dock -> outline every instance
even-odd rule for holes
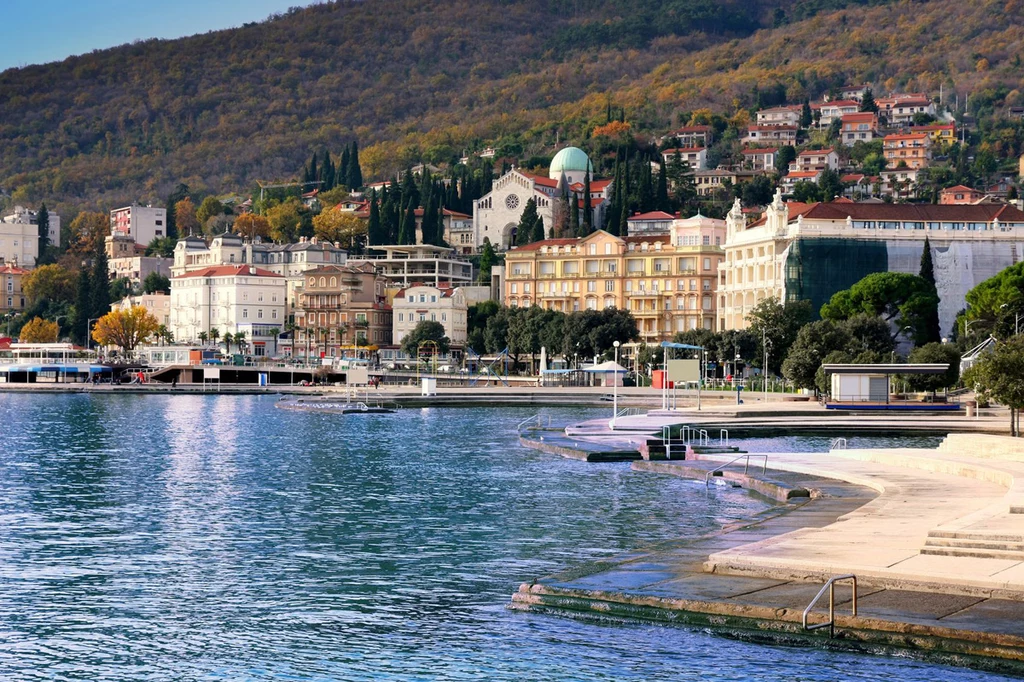
[[[765,471],[749,468],[745,476],[775,487],[777,504],[760,516],[706,537],[676,540],[574,568],[521,585],[509,604],[512,609],[600,619],[656,621],[706,629],[749,640],[803,645],[812,644],[868,652],[894,653],[1013,674],[1024,674],[1024,443],[1003,436],[952,434],[937,449],[837,450],[827,453],[771,454]],[[830,627],[805,628],[804,612],[831,578],[856,575],[857,610],[854,616],[852,579],[834,582],[835,605]],[[633,469],[701,479],[727,458],[704,455],[696,461],[633,462]],[[807,612],[807,626],[825,625],[830,619],[827,593]],[[785,493],[806,490],[806,497]]]

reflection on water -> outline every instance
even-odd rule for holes
[[[594,465],[553,457],[517,447],[513,429],[529,409],[423,409],[378,416],[310,414],[275,410],[267,397],[27,395],[0,395],[0,421],[5,428],[0,470],[0,679],[34,680],[245,679],[356,680],[652,680],[999,679],[963,670],[814,650],[755,646],[676,628],[598,625],[510,612],[503,607],[521,581],[662,539],[705,533],[764,508],[763,503],[735,490],[707,496],[702,486],[671,478],[632,473],[625,464]],[[550,410],[557,422],[594,413]]]

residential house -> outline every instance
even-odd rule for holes
[[[421,286],[416,286],[403,289],[396,293],[392,301],[392,345],[401,345],[406,336],[421,322],[428,321],[439,322],[444,328],[445,334],[453,346],[464,346],[468,338],[467,315],[469,303],[461,288]]]
[[[861,200],[874,198],[878,192],[876,192],[876,186],[880,192],[881,178],[878,176],[869,176],[862,173],[852,173],[841,176],[841,181],[843,184],[843,196],[852,200]]]
[[[110,274],[111,280],[124,279],[129,279],[133,286],[141,286],[142,282],[153,272],[169,278],[174,259],[155,256],[144,256],[145,249],[128,234],[119,232],[105,237],[105,250],[108,260],[108,270]]]
[[[828,149],[817,149],[815,150],[806,150],[799,153],[789,167],[789,172],[822,171],[826,169],[837,170],[839,167],[839,159],[838,155],[834,150]]]
[[[933,144],[940,143],[946,146],[952,145],[957,140],[956,123],[949,123],[947,124],[935,124],[911,127],[909,131],[917,133],[927,133],[930,137]]]
[[[921,170],[907,167],[899,167],[895,169],[887,169],[880,172],[881,183],[881,194],[886,195],[892,195],[895,199],[917,197],[918,182]]]
[[[775,162],[779,149],[772,147],[767,148],[747,148],[743,150],[744,163],[744,167],[756,171],[768,172],[776,170]]]
[[[22,288],[23,278],[29,274],[29,270],[19,267],[14,263],[3,261],[0,265],[0,286],[3,292],[0,296],[0,309],[4,314],[19,313],[26,308],[26,298]]]
[[[665,235],[670,234],[673,222],[678,216],[661,211],[655,211],[644,213],[636,213],[632,216],[627,218],[627,230],[629,236],[652,235]]]
[[[840,139],[845,146],[852,146],[856,141],[870,142],[878,136],[878,115],[873,112],[859,112],[844,115],[841,120]]]
[[[295,337],[292,349],[293,356],[312,357],[339,357],[352,356],[360,348],[374,349],[392,342],[392,309],[387,303],[384,277],[369,263],[350,263],[343,265],[328,265],[305,272],[306,281],[295,312]]]
[[[883,141],[883,148],[888,169],[907,168],[915,170],[927,167],[931,158],[931,137],[926,133],[888,134]]]
[[[692,126],[685,126],[678,129],[661,139],[663,140],[673,138],[677,141],[678,146],[683,148],[694,147],[708,147],[713,141],[713,129],[707,125],[696,125]]]
[[[937,113],[934,104],[924,93],[910,93],[908,94],[898,94],[876,99],[876,103],[879,108],[879,114],[885,117],[889,125],[896,126],[909,125],[913,122],[915,114],[923,114],[933,116]]]
[[[835,119],[840,119],[847,115],[859,112],[860,103],[855,100],[837,100],[823,103],[818,106],[820,113],[820,118],[818,122],[820,127],[829,127]]]
[[[983,192],[963,185],[957,185],[952,187],[946,188],[940,191],[939,198],[939,204],[944,205],[955,205],[974,204],[981,200],[985,195]]]
[[[170,320],[169,327],[175,339],[181,342],[196,342],[202,333],[208,334],[215,329],[222,335],[244,333],[253,355],[276,355],[278,336],[286,325],[286,279],[280,274],[243,264],[212,266],[186,272],[171,278]]]
[[[796,145],[797,141],[798,128],[794,125],[750,125],[743,140],[743,145],[768,145],[776,147],[786,145]]]
[[[757,126],[775,126],[798,127],[802,112],[802,105],[786,105],[761,110],[756,113],[756,122]]]
[[[664,163],[667,166],[678,161],[687,163],[690,169],[696,171],[707,170],[707,150],[703,147],[682,147],[678,148],[666,149],[661,152]]]
[[[849,86],[845,86],[839,89],[840,98],[844,100],[856,100],[858,103],[862,101],[866,92],[871,89],[869,85],[851,85]]]
[[[717,169],[697,172],[692,175],[697,193],[701,196],[711,196],[728,185],[733,186],[745,182],[763,173],[753,171]]]
[[[809,170],[797,171],[795,170],[788,173],[780,179],[780,187],[784,194],[789,195],[793,193],[797,184],[801,182],[810,182],[816,184],[821,180],[822,170]]]
[[[29,210],[17,204],[12,214],[0,218],[0,260],[10,262],[16,259],[25,267],[34,267],[35,261],[35,250],[38,246],[38,229],[33,230],[25,226],[38,224],[38,211]],[[61,218],[57,213],[48,212],[48,233],[49,243],[56,245],[60,243],[61,235]],[[29,244],[25,243],[24,235],[29,238]],[[32,260],[26,260],[26,256],[32,256]],[[20,244],[13,244],[16,240]],[[31,253],[27,249],[31,249]]]

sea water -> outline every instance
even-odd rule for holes
[[[999,676],[899,659],[738,642],[701,631],[646,625],[601,625],[505,609],[520,582],[661,540],[705,534],[764,509],[765,503],[738,490],[707,491],[686,481],[630,471],[628,464],[586,464],[519,447],[515,425],[537,408],[407,408],[393,415],[332,415],[276,410],[271,396],[0,395],[0,680],[603,680],[998,680]],[[548,409],[555,423],[600,416],[593,410]]]

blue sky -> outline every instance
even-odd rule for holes
[[[0,44],[0,69],[62,60],[66,57],[148,38],[173,38],[241,25],[246,22],[261,21],[274,12],[284,12],[288,7],[310,4],[311,0],[0,0],[0,24],[4,29],[4,37]]]

